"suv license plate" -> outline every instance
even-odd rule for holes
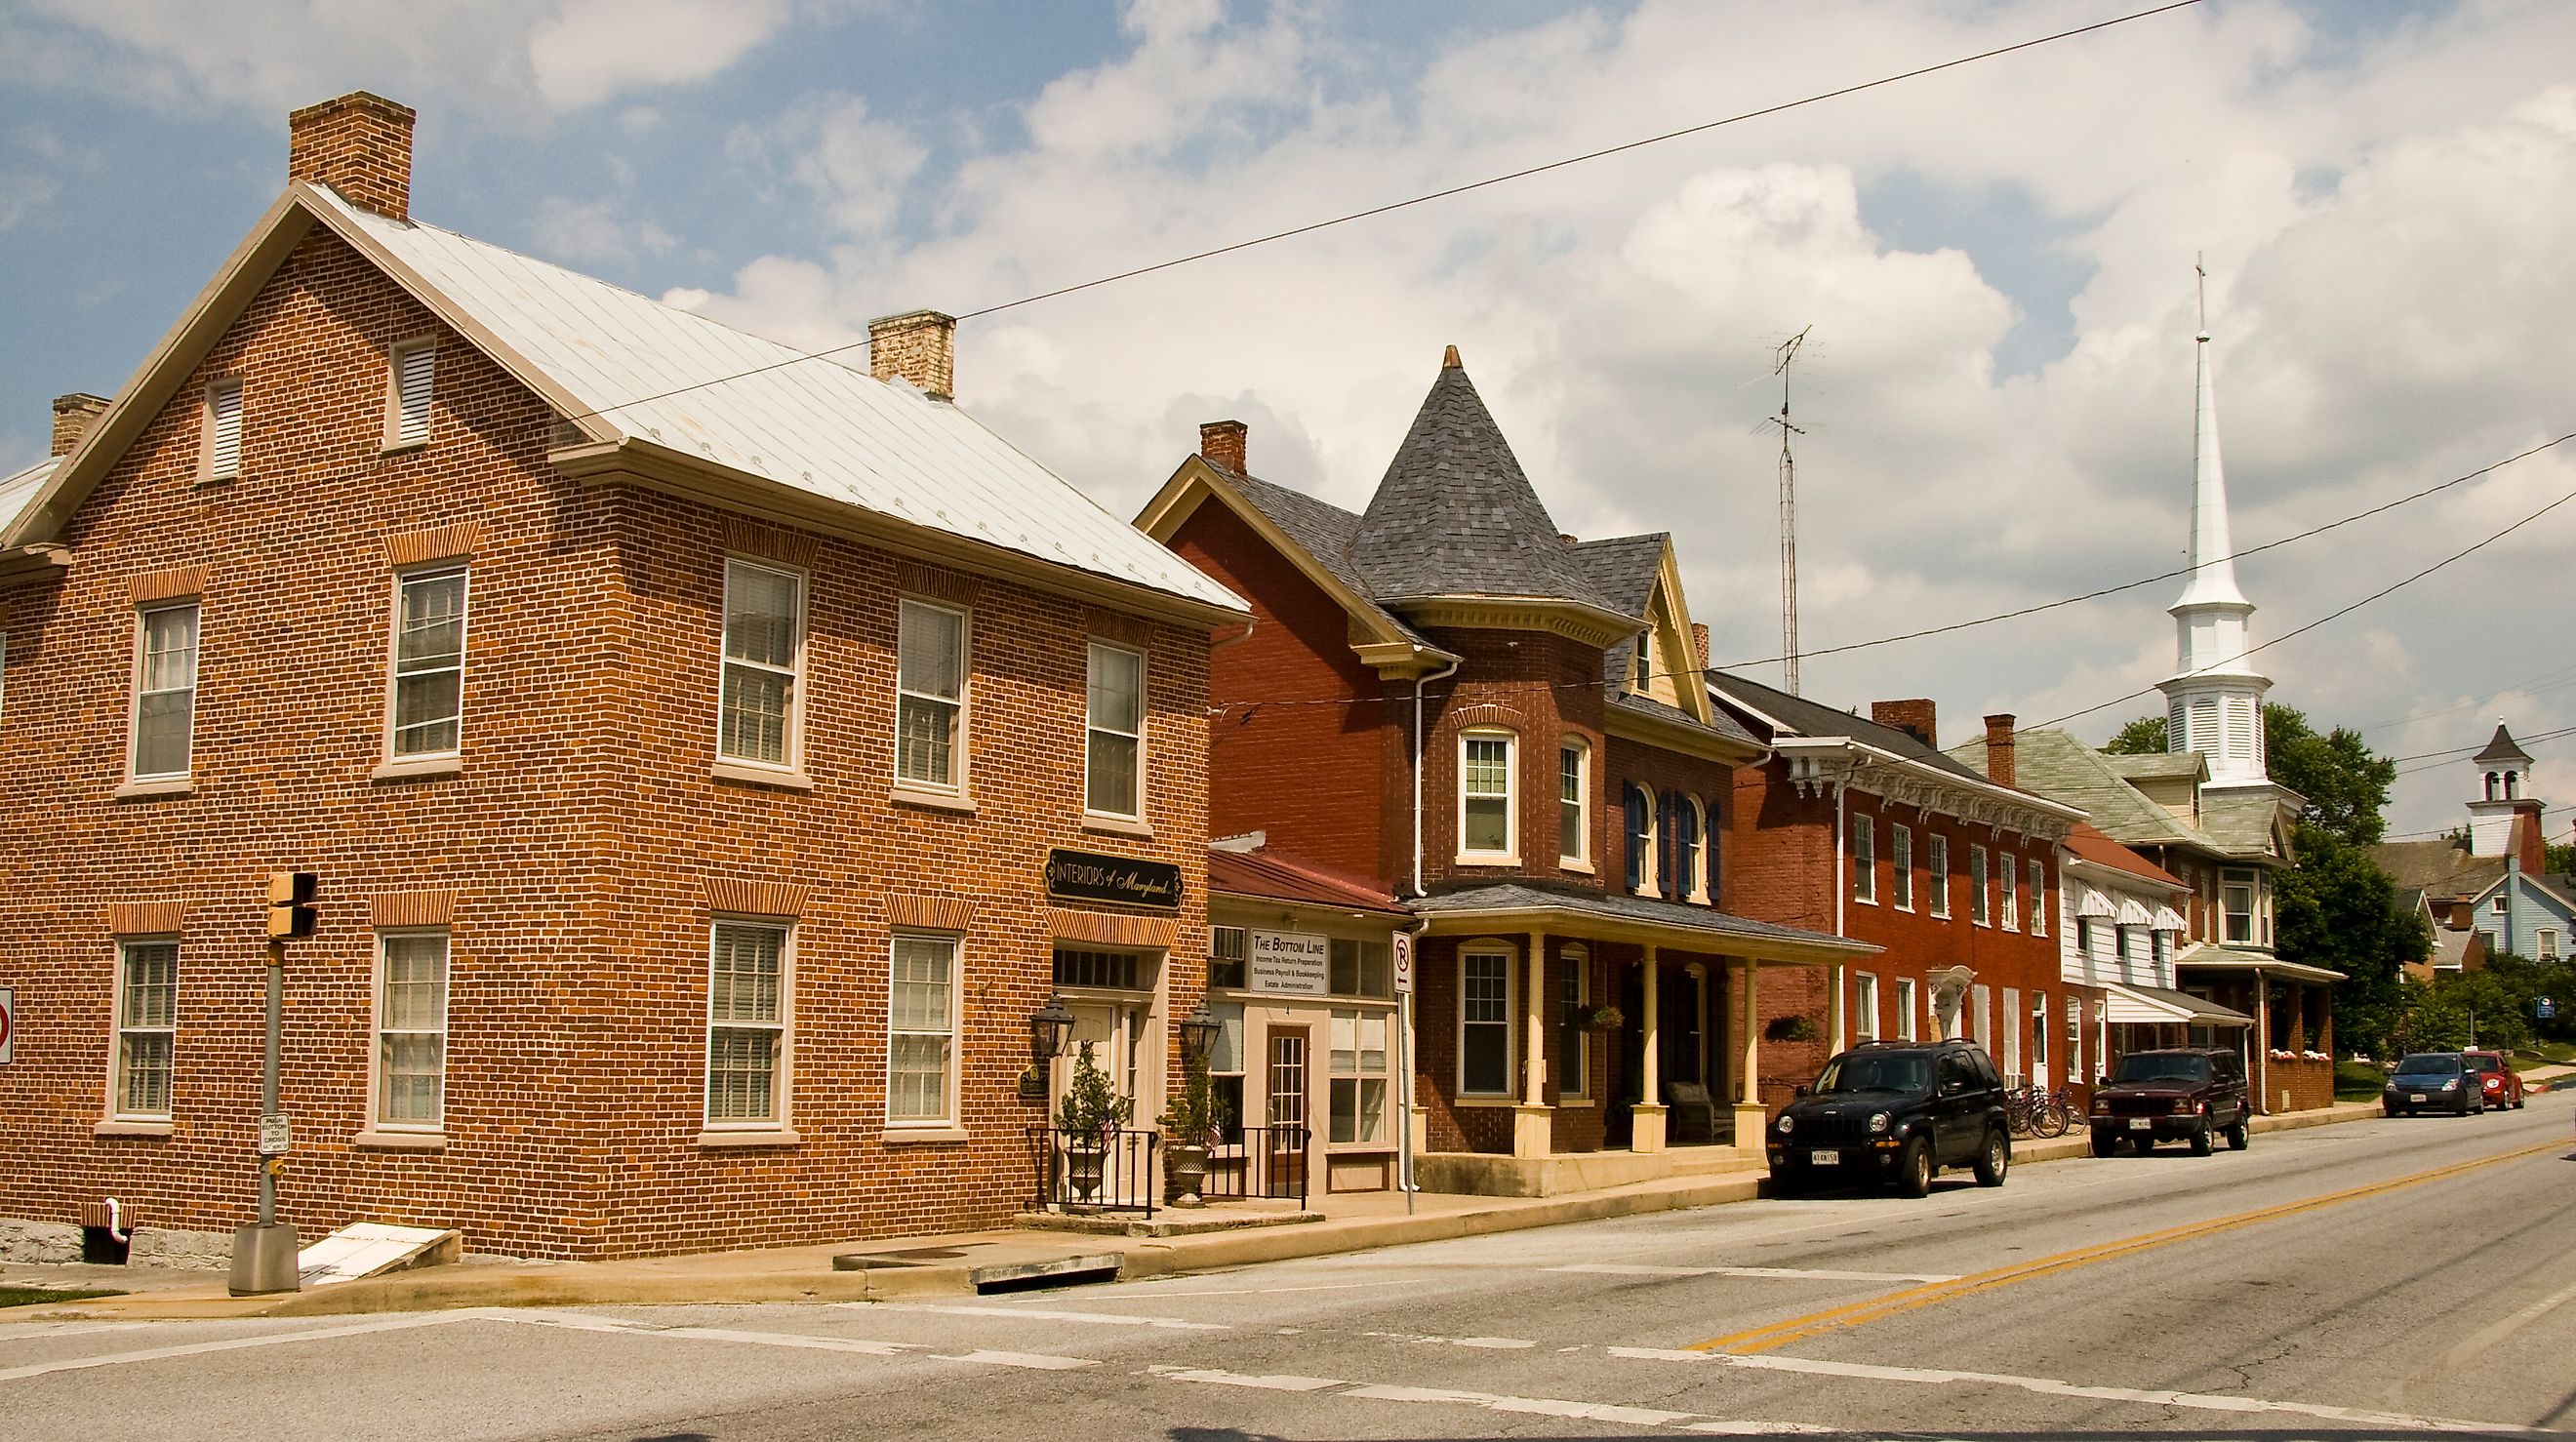
[[[2128,1128],[2133,1131],[2145,1131],[2152,1130],[2153,1122],[2152,1118],[2138,1117],[2129,1119]]]
[[[1840,1159],[1838,1151],[1828,1150],[1816,1150],[1811,1153],[1811,1164],[1818,1166],[1829,1166],[1838,1165]]]
[[[2421,1104],[2428,1101],[2428,1094],[2411,1094],[2409,1098],[2410,1102],[2416,1104]]]

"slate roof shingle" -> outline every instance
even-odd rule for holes
[[[1784,728],[1783,733],[1807,737],[1847,737],[1878,749],[1982,784],[1988,780],[1981,768],[1963,764],[1956,755],[1930,747],[1909,732],[1757,683],[1732,673],[1711,670],[1708,674],[1711,693],[1716,699],[1773,719]],[[1772,736],[1758,738],[1768,743],[1779,738]],[[2038,791],[2026,785],[2020,789]]]
[[[2109,758],[2063,730],[2041,729],[2017,732],[2015,752],[2016,780],[2020,786],[2086,811],[2093,826],[2123,845],[2183,845],[2218,851],[2218,843],[2144,795],[2115,769]],[[1953,748],[1949,755],[1983,775],[1984,758],[1982,741]]]

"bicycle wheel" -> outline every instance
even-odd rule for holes
[[[2072,1125],[2072,1111],[2065,1099],[2059,1095],[2052,1094],[2045,1099],[2034,1120],[2034,1130],[2039,1137],[2052,1138],[2064,1135]]]

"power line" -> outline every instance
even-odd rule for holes
[[[2173,0],[2164,4],[2097,22],[1764,107],[1346,213],[959,313],[956,320],[971,320],[1227,255],[1632,151],[1959,68],[2198,5],[2205,0]],[[868,344],[861,339],[565,417],[577,421],[613,410],[652,402],[805,362],[839,355]]]
[[[2310,529],[2193,565],[2188,565],[2133,581],[1973,619],[1831,647],[1803,649],[1802,656],[1813,657],[1867,649],[1961,631],[2075,605],[2189,575],[2206,568],[2298,542],[2383,513],[2464,484],[2576,438],[2576,432],[2568,432],[2480,468]],[[1740,669],[1783,659],[1777,656],[1725,664],[1725,669]]]

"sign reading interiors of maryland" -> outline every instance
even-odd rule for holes
[[[1050,851],[1045,870],[1046,893],[1053,897],[1172,909],[1180,906],[1184,881],[1179,866],[1168,863],[1058,848]]]
[[[1330,941],[1324,935],[1251,930],[1246,934],[1249,990],[1270,995],[1321,996],[1329,995],[1328,972]]]

